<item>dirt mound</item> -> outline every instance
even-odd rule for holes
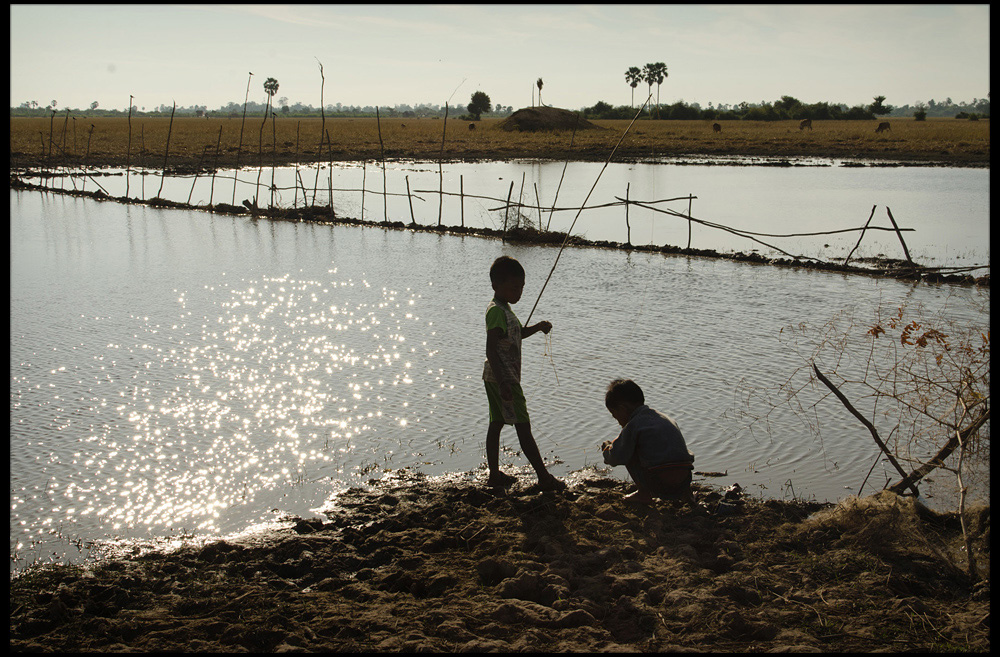
[[[554,130],[573,130],[575,125],[576,130],[601,129],[600,127],[582,118],[578,114],[565,109],[544,106],[540,107],[521,108],[497,125],[502,129],[508,131],[523,131],[528,132]]]
[[[947,556],[961,554],[961,530],[954,516],[928,516],[893,498],[867,500],[825,510],[819,504],[760,501],[697,487],[700,505],[629,506],[622,498],[628,484],[582,473],[564,493],[541,492],[519,485],[506,494],[484,488],[485,472],[443,480],[399,471],[368,492],[353,488],[338,497],[325,520],[292,518],[285,529],[85,567],[38,568],[11,582],[10,645],[13,651],[132,652],[318,652],[339,651],[458,652],[699,651],[726,652],[989,651],[989,508],[981,510],[971,530],[985,581],[974,587]]]

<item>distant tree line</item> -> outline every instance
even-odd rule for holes
[[[49,117],[53,110],[70,113],[77,116],[104,117],[127,116],[130,110],[127,106],[120,109],[102,109],[95,100],[87,109],[58,108],[54,100],[44,107],[33,101],[29,101],[10,109],[10,116],[32,116]],[[289,104],[288,97],[281,97],[271,103],[248,101],[246,105],[246,116],[263,117],[268,110],[278,117],[320,117],[321,108],[299,102]],[[445,110],[444,105],[428,104],[398,104],[392,107],[378,106],[378,112],[383,117],[426,118],[444,118]],[[243,113],[243,103],[231,102],[210,111],[206,105],[177,106],[175,116],[241,117]],[[323,108],[327,116],[342,117],[375,117],[376,109],[374,105],[361,106],[328,103]],[[162,104],[151,108],[133,105],[132,116],[170,116],[171,105]],[[482,116],[494,118],[502,118],[510,115],[515,110],[511,105],[494,104]]]
[[[671,104],[654,104],[643,111],[642,118],[658,118],[664,120],[776,120],[827,119],[870,120],[879,116],[923,118],[927,117],[990,118],[990,98],[975,98],[970,102],[954,103],[951,98],[941,101],[934,100],[896,107],[884,104],[885,97],[877,96],[871,104],[852,106],[825,102],[806,104],[791,96],[783,96],[778,100],[755,103],[715,104],[709,102],[705,108],[696,102],[686,103],[683,99]],[[112,109],[100,108],[96,100],[86,109],[59,108],[53,99],[45,107],[32,100],[10,108],[10,116],[28,116],[49,117],[54,112],[68,112],[76,116],[108,117],[127,116],[130,108]],[[392,107],[379,107],[380,116],[408,118],[443,118],[445,111],[443,106],[432,104],[398,104]],[[231,102],[211,111],[206,105],[177,106],[176,116],[238,117],[243,113],[243,103]],[[583,117],[591,119],[631,119],[636,113],[634,106],[615,106],[600,100],[594,106],[581,108]],[[320,117],[320,108],[299,102],[289,104],[287,97],[280,97],[271,109],[277,117]],[[332,104],[323,107],[327,116],[342,117],[375,117],[375,106]],[[156,107],[132,106],[132,116],[170,116],[171,105],[162,104]],[[513,106],[496,103],[480,115],[490,118],[504,118],[514,111]],[[246,116],[263,116],[268,109],[267,102],[247,101]]]
[[[906,105],[896,108],[889,116],[900,117],[914,116],[916,118],[925,117],[985,118],[990,117],[990,101],[988,93],[986,98],[975,98],[969,103],[953,103],[950,96],[943,101],[936,101],[932,99],[926,102],[919,101],[912,106]]]
[[[919,118],[919,110],[924,109],[927,116],[965,118],[989,118],[989,99],[974,99],[973,103],[952,104],[950,97],[946,104],[932,101],[926,104],[919,102],[914,106],[893,107],[884,103],[885,96],[875,96],[871,104],[854,106],[824,102],[806,104],[791,96],[786,95],[775,101],[762,101],[758,103],[714,104],[710,102],[706,108],[696,102],[688,104],[681,100],[672,104],[654,105],[643,109],[640,118],[658,118],[662,120],[744,120],[767,121],[812,119],[817,120],[872,120],[880,116],[904,117],[915,116]],[[615,106],[600,100],[594,106],[582,108],[582,117],[590,119],[632,119],[636,113],[634,106]]]

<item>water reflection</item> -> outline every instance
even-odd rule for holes
[[[914,229],[904,236],[913,259],[926,266],[968,266],[989,264],[989,170],[935,167],[846,167],[836,160],[803,160],[812,166],[686,166],[682,163],[611,163],[603,173],[588,206],[604,206],[629,193],[629,200],[651,202],[667,198],[696,197],[657,206],[742,231],[787,235],[861,228],[875,205],[878,211],[853,257],[904,257],[903,251],[885,210],[889,206],[901,227]],[[374,220],[410,221],[411,213],[417,223],[499,228],[513,217],[501,209],[507,196],[525,205],[521,213],[534,224],[566,232],[603,167],[602,163],[570,162],[509,161],[505,162],[444,163],[440,177],[436,163],[419,162],[387,163],[384,185],[380,167],[359,162],[324,165],[320,179],[333,178],[316,187],[316,203],[329,204],[331,183],[337,215]],[[757,251],[768,256],[782,256],[781,252],[744,237],[633,205],[626,224],[624,208],[612,206],[582,212],[573,231],[590,239],[711,249],[723,251]],[[790,238],[762,238],[766,242],[795,255],[827,260],[844,258],[856,247],[860,233],[850,232]],[[199,204],[230,202],[230,194],[211,189],[210,176],[167,177],[161,194],[166,199]],[[293,167],[275,169],[275,184],[284,191],[278,204],[285,208],[303,202]],[[254,197],[256,171],[242,170],[234,203]],[[125,175],[102,177],[102,184],[113,197],[125,193]],[[130,179],[131,190],[138,190],[142,173],[134,172]],[[232,179],[233,170],[221,170],[218,179]],[[369,190],[362,202],[361,188]],[[407,199],[407,181],[413,198]]]

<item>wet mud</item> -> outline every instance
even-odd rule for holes
[[[955,515],[929,512],[913,500],[886,493],[833,505],[760,500],[696,484],[697,505],[657,501],[653,506],[633,506],[622,499],[630,486],[592,471],[574,474],[567,492],[539,492],[520,482],[507,492],[484,487],[485,471],[433,479],[401,470],[365,489],[346,490],[323,519],[287,518],[280,529],[81,566],[35,567],[11,583],[10,647],[16,651],[130,652],[137,651],[309,652],[324,651],[486,652],[501,651],[701,651],[724,652],[989,651],[989,507],[966,511],[980,575],[973,581],[964,570],[961,527]]]

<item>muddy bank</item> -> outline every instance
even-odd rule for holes
[[[482,471],[433,480],[401,469],[366,492],[355,488],[344,493],[325,520],[291,518],[278,530],[83,567],[36,568],[11,583],[10,646],[19,651],[241,651],[264,652],[339,651],[860,651],[989,650],[989,507],[967,513],[982,579],[975,585],[964,572],[961,531],[957,518],[927,511],[910,499],[887,494],[836,506],[756,500],[696,485],[699,502],[696,507],[660,502],[651,507],[632,506],[621,500],[629,485],[588,470],[574,475],[566,492],[538,492],[520,482],[507,492],[484,488]]]
[[[955,167],[990,168],[989,155],[958,153],[895,152],[882,154],[860,151],[845,151],[839,148],[776,148],[765,145],[748,146],[737,149],[707,145],[680,151],[662,151],[650,147],[624,144],[616,154],[615,162],[651,162],[668,161],[672,164],[689,164],[697,166],[803,166],[797,163],[801,159],[841,160],[844,167]],[[585,145],[572,148],[557,146],[531,148],[498,145],[485,148],[467,147],[461,154],[448,153],[442,162],[489,162],[501,160],[531,160],[565,162],[605,162],[611,147],[601,144],[594,146]],[[335,149],[321,157],[299,154],[284,150],[268,156],[265,167],[305,166],[335,162],[380,162],[381,153],[374,150]],[[386,161],[437,161],[441,158],[440,149],[428,148],[387,149]],[[130,161],[123,155],[110,153],[90,156],[85,165],[92,168],[124,168]],[[62,165],[50,158],[28,153],[17,153],[16,162],[18,169],[40,169]],[[211,160],[219,169],[248,165],[248,159],[256,164],[256,158],[225,153]],[[181,153],[170,157],[170,166],[185,170],[193,170],[204,163],[203,157]],[[77,158],[70,165],[81,166],[82,162]],[[833,166],[827,163],[807,166]],[[131,166],[139,167],[133,157]],[[158,166],[151,162],[143,167]]]
[[[10,189],[43,191],[104,201],[252,216],[276,220],[301,221],[335,224],[368,226],[399,230],[414,230],[501,239],[518,243],[561,246],[566,237],[566,233],[553,231],[540,231],[533,228],[516,228],[505,231],[483,227],[428,225],[395,221],[368,221],[333,215],[328,207],[276,208],[258,208],[248,204],[239,206],[223,203],[212,205],[195,205],[158,198],[146,199],[110,196],[99,190],[89,191],[55,189],[23,181],[19,176],[10,175]],[[713,249],[684,248],[672,245],[637,245],[571,236],[567,244],[577,247],[608,248],[644,252],[657,252],[669,255],[723,259],[740,262],[819,270],[938,283],[990,286],[990,274],[978,275],[936,270],[893,258],[854,259],[855,264],[845,264],[808,258],[789,258],[769,257],[753,252],[720,252]]]

